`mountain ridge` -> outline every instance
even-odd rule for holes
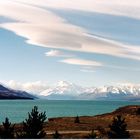
[[[41,96],[45,98],[52,99],[65,99],[88,100],[139,100],[140,98],[140,85],[125,85],[111,86],[93,87],[88,87],[84,88],[80,86],[76,85],[72,83],[64,82],[66,81],[60,81],[56,86],[52,87],[49,88],[40,93]]]
[[[9,88],[8,87],[1,84],[0,85],[0,99],[31,99],[32,100],[36,98],[36,97],[32,95],[25,91],[17,90],[16,90]]]

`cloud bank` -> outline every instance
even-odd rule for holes
[[[8,81],[1,81],[1,83],[3,83],[7,86],[13,89],[26,91],[34,94],[37,94],[45,90],[49,87],[47,82],[38,81],[32,82],[27,82],[23,83],[12,80]]]
[[[15,0],[22,3],[24,3],[34,5],[42,7],[47,7],[63,9],[70,9],[86,11],[95,12],[104,13],[114,15],[119,15],[131,17],[135,18],[140,19],[140,14],[139,16],[140,10],[140,1],[136,0],[120,0],[114,1],[104,0],[98,1],[100,0],[70,0],[72,1],[66,0],[38,0]]]
[[[93,57],[91,61],[86,58],[79,58],[79,56],[75,56],[71,54],[66,54],[58,49],[86,53],[93,53],[97,54],[122,58],[134,60],[140,61],[140,46],[131,46],[131,44],[125,44],[121,42],[118,42],[114,40],[109,40],[106,36],[100,37],[95,34],[91,35],[86,28],[79,27],[78,25],[71,24],[65,19],[59,16],[55,13],[48,9],[50,8],[65,9],[66,11],[71,9],[76,10],[95,12],[113,15],[126,16],[131,18],[140,19],[139,12],[140,14],[140,4],[137,0],[111,1],[104,0],[100,1],[96,0],[70,0],[72,1],[66,0],[39,0],[41,1],[35,0],[7,0],[3,1],[0,1],[0,16],[5,17],[12,20],[5,21],[4,23],[0,24],[0,28],[6,29],[13,32],[18,35],[25,38],[26,43],[43,47],[49,48],[52,50],[45,53],[46,56],[57,57],[70,57],[59,61],[58,62],[69,64],[85,66],[102,66],[106,65],[101,62],[96,61]],[[93,70],[81,70],[87,72],[95,71]],[[84,18],[79,20],[84,21]]]

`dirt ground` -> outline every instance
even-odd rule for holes
[[[68,117],[54,118],[50,118],[48,122],[45,124],[44,128],[47,133],[47,138],[53,138],[52,134],[54,134],[56,130],[57,130],[60,135],[61,133],[61,138],[86,138],[94,128],[95,132],[100,133],[98,130],[99,130],[105,131],[101,138],[107,138],[106,131],[110,130],[109,129],[109,124],[111,124],[114,117],[120,114],[121,115],[124,117],[127,124],[127,128],[131,135],[131,138],[140,138],[140,114],[139,116],[136,112],[139,107],[140,109],[140,106],[127,106],[118,109],[115,111],[114,112],[96,116],[83,116],[79,117],[80,123],[75,123],[75,117]]]
[[[109,130],[109,126],[112,122],[113,118],[117,116],[118,115],[122,115],[125,119],[126,124],[127,122],[127,129],[130,133],[131,134],[131,138],[140,139],[140,113],[138,116],[137,111],[139,107],[140,109],[140,106],[126,106],[118,109],[113,112],[95,116],[79,116],[80,123],[75,123],[75,120],[76,116],[74,117],[67,117],[53,118],[49,118],[49,119],[44,125],[44,129],[46,132],[47,133],[46,138],[54,138],[53,134],[54,134],[56,130],[57,130],[61,137],[59,138],[68,139],[80,139],[87,138],[88,135],[91,134],[92,130],[94,130],[96,134],[100,136],[99,138],[107,138],[107,133],[105,133]],[[16,124],[16,127],[17,129],[21,129],[21,125],[20,124]]]

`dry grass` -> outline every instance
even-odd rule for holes
[[[93,129],[97,130],[100,127],[106,130],[110,129],[107,127],[112,123],[113,117],[120,114],[121,115],[124,117],[125,117],[127,125],[128,125],[127,129],[130,130],[131,137],[134,138],[140,138],[140,115],[137,115],[136,112],[137,109],[140,108],[140,106],[125,106],[127,107],[120,108],[115,111],[114,112],[101,115],[95,116],[83,116],[79,117],[80,121],[80,123],[74,123],[75,117],[71,117],[53,118],[49,119],[48,123],[45,124],[45,130],[48,131],[53,131],[58,130],[59,132],[64,131],[90,131]],[[62,138],[85,138],[86,135],[87,137],[87,134],[85,133],[82,134],[77,132],[77,134],[64,134],[63,133]]]
[[[86,138],[91,131],[92,129],[96,130],[99,134],[99,135],[101,134],[97,131],[99,127],[104,129],[105,131],[109,130],[109,124],[111,124],[114,117],[120,114],[121,115],[126,118],[125,119],[128,127],[127,128],[129,131],[130,129],[131,138],[139,138],[140,140],[140,115],[137,115],[136,112],[139,107],[140,109],[140,106],[128,106],[120,108],[113,112],[101,115],[93,116],[83,116],[79,117],[80,121],[80,123],[75,123],[75,117],[66,117],[54,118],[50,118],[49,121],[44,124],[44,130],[48,133],[46,138],[53,138],[53,135],[52,135],[57,129],[60,134],[61,134],[61,138],[69,139],[71,138],[75,139],[82,138]],[[21,124],[17,124],[16,127],[16,129],[20,130],[21,128]],[[107,138],[106,132],[103,136],[102,134],[102,138]]]

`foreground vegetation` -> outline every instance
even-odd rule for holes
[[[52,138],[56,139],[65,138],[79,138],[94,139],[98,138],[121,139],[136,138],[140,138],[140,110],[140,106],[130,106],[122,108],[119,109],[114,112],[106,114],[90,117],[84,116],[86,117],[80,117],[78,116],[74,117],[52,118],[47,121],[46,112],[39,112],[37,106],[36,105],[28,115],[27,119],[20,124],[11,124],[11,123],[8,118],[5,118],[5,120],[2,124],[0,128],[0,138],[3,139],[15,139],[13,138],[22,139],[31,139]],[[136,132],[135,131],[136,129],[139,134],[137,137],[136,134],[131,132],[132,131]],[[133,124],[133,123],[137,123],[138,124]]]

